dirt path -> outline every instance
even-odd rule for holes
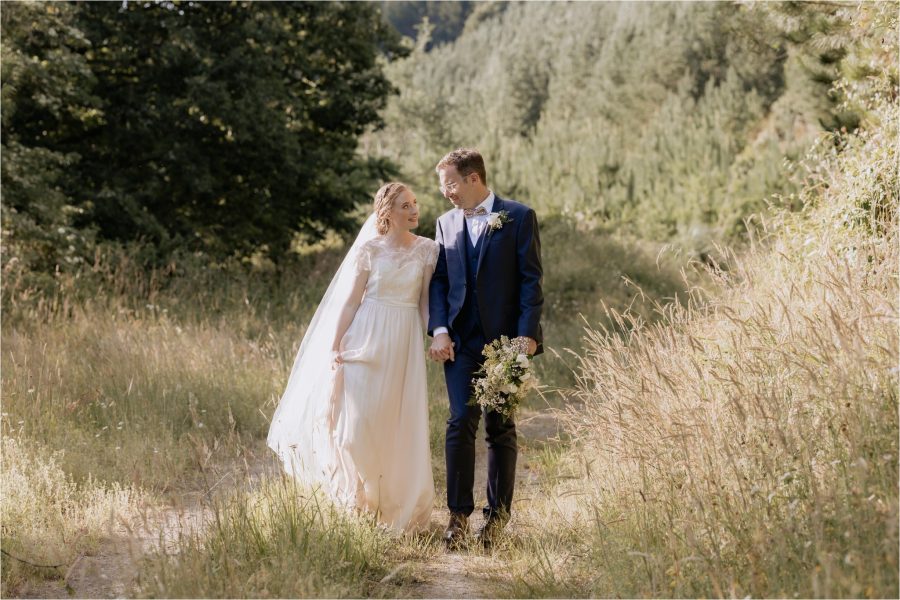
[[[483,598],[503,596],[503,585],[508,572],[502,556],[496,556],[472,545],[469,549],[450,552],[442,548],[425,562],[409,565],[408,583],[402,587],[405,596],[413,598]],[[507,527],[509,533],[523,532],[537,525],[525,522],[522,509],[537,495],[539,471],[534,468],[534,456],[537,448],[560,435],[558,422],[551,412],[532,412],[521,415],[517,422],[519,438],[519,454],[517,462],[516,492],[513,507],[513,517]],[[487,460],[483,426],[479,431],[476,447],[476,506],[483,506],[485,499],[484,485],[487,479]],[[449,514],[445,507],[433,512],[432,527],[438,537],[436,544],[440,544],[439,536],[448,522]],[[477,509],[470,520],[472,536],[483,521]],[[439,487],[439,501],[444,502],[442,481]]]
[[[95,553],[79,556],[68,569],[63,580],[36,582],[17,590],[17,596],[25,598],[123,598],[132,591],[142,557],[160,549],[176,551],[179,536],[201,531],[211,514],[208,499],[214,494],[231,492],[239,486],[255,487],[263,477],[270,458],[260,449],[249,460],[219,468],[209,474],[213,490],[179,495],[175,504],[147,509],[139,523],[127,522],[112,515],[110,533]],[[502,595],[503,576],[506,571],[502,560],[477,548],[448,553],[441,544],[440,537],[449,517],[446,508],[435,509],[432,519],[432,528],[435,534],[434,549],[429,558],[420,562],[413,561],[402,564],[387,579],[402,575],[404,596],[415,598],[481,598]],[[533,466],[535,450],[543,443],[558,436],[557,420],[549,413],[523,413],[518,422],[520,451],[517,466],[517,487],[512,520],[508,526],[510,532],[522,531],[534,526],[517,517],[516,508],[526,505],[537,491],[537,474]],[[476,505],[483,505],[487,472],[486,453],[482,428],[479,432],[476,457]],[[480,524],[481,518],[477,510],[469,524],[473,533]],[[444,499],[443,482],[437,482],[439,503]]]
[[[136,525],[119,521],[114,523],[111,534],[102,541],[97,551],[91,554],[81,554],[69,567],[62,581],[47,581],[35,583],[18,591],[18,597],[35,598],[122,598],[128,595],[137,576],[140,559],[145,555],[161,547],[172,549],[181,533],[188,534],[203,527],[208,511],[198,502],[188,506],[157,508],[146,512],[142,521]]]
[[[254,456],[253,460],[230,463],[210,470],[205,492],[191,492],[179,494],[168,504],[145,508],[140,518],[128,520],[112,515],[109,533],[94,553],[79,555],[68,568],[62,580],[41,581],[27,584],[17,591],[16,598],[123,598],[132,593],[142,557],[162,549],[171,552],[176,551],[180,536],[194,534],[202,530],[212,514],[208,501],[217,494],[236,490],[239,486],[256,487],[263,476],[266,457]]]

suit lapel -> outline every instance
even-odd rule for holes
[[[488,226],[482,237],[481,243],[481,247],[478,258],[476,275],[480,270],[481,264],[486,253],[489,243],[494,232],[494,230]],[[491,213],[499,213],[502,208],[502,199],[495,194],[494,202],[492,208]]]

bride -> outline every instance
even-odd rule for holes
[[[278,455],[287,471],[303,484],[321,488],[340,504],[376,514],[378,521],[398,531],[420,531],[429,525],[434,493],[430,455],[425,354],[423,332],[428,322],[428,286],[437,260],[438,246],[433,240],[414,235],[410,230],[418,226],[418,209],[415,195],[403,184],[390,182],[377,191],[372,213],[333,279],[304,336],[285,391],[273,417],[267,443]]]

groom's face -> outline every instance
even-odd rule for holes
[[[484,198],[477,198],[477,191],[473,190],[471,181],[472,175],[465,177],[461,176],[454,165],[438,168],[438,173],[441,193],[447,199],[457,208],[474,208]]]

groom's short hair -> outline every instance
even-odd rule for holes
[[[476,149],[460,148],[449,153],[442,158],[436,166],[436,170],[443,167],[454,166],[461,176],[465,177],[473,173],[477,173],[481,180],[482,184],[487,185],[486,170],[483,157]]]

